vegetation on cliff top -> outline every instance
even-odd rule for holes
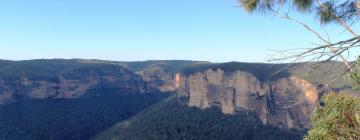
[[[81,62],[76,59],[40,59],[38,60],[12,61],[0,60],[0,78],[5,79],[19,79],[19,77],[25,76],[29,79],[37,80],[41,80],[56,79],[60,75],[66,75],[68,76],[84,74],[77,70],[82,70],[83,73],[85,70],[100,71],[103,69],[113,70],[115,69],[120,70],[127,73],[132,73],[128,70],[126,68],[119,65],[107,63],[87,63]]]
[[[335,61],[328,62],[319,62],[315,63],[311,62],[305,63],[286,63],[282,64],[260,63],[252,63],[236,62],[213,64],[202,64],[186,67],[182,70],[182,74],[186,76],[199,72],[204,72],[209,69],[216,70],[223,70],[226,74],[230,74],[237,71],[245,71],[250,73],[254,75],[259,81],[264,82],[269,81],[276,80],[280,78],[286,78],[290,76],[298,76],[313,83],[325,83],[331,80],[339,74],[345,67],[341,62]],[[339,87],[348,86],[349,82],[344,78],[340,78],[339,80],[333,83],[333,87]],[[313,68],[322,63],[320,67],[315,70]]]

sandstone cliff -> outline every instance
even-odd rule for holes
[[[222,112],[226,114],[232,114],[243,111],[255,112],[261,120],[263,124],[276,126],[282,128],[306,129],[310,127],[310,118],[317,100],[319,97],[317,90],[317,86],[312,84],[307,81],[297,77],[293,76],[285,78],[280,78],[270,81],[260,81],[252,73],[244,71],[235,71],[230,73],[226,73],[222,70],[218,69],[216,70],[208,69],[207,71],[194,73],[188,76],[181,76],[179,83],[180,84],[178,98],[184,98],[188,106],[202,108],[217,107],[221,108]]]
[[[149,82],[144,81],[142,77],[127,69],[118,65],[108,64],[88,64],[76,63],[76,66],[67,64],[59,69],[52,70],[51,67],[43,67],[35,65],[36,66],[36,74],[29,74],[30,69],[22,69],[23,72],[18,72],[15,74],[8,74],[8,76],[3,73],[0,73],[0,104],[4,104],[23,99],[31,98],[36,99],[59,98],[77,98],[92,91],[99,92],[109,90],[120,93],[148,93],[156,90],[155,86]],[[45,72],[41,71],[49,71],[50,75],[43,76]],[[19,64],[13,64],[17,66]],[[41,75],[39,76],[33,76],[35,75]]]
[[[158,66],[151,66],[148,68],[137,72],[143,77],[143,79],[146,81],[153,83],[160,91],[165,92],[170,92],[175,91],[178,87],[176,80],[179,79],[178,75],[177,75],[172,72],[167,71],[166,69]]]

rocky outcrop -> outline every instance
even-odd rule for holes
[[[226,73],[220,69],[216,70],[210,69],[204,72],[199,72],[186,76],[182,76],[179,80],[180,84],[178,96],[180,98],[184,98],[188,106],[202,108],[202,109],[216,106],[220,108],[224,114],[234,114],[240,111],[255,112],[261,120],[263,124],[276,126],[283,128],[305,129],[310,127],[310,118],[317,100],[319,97],[316,86],[303,79],[296,77],[280,78],[272,81],[260,82],[252,73],[244,71],[238,71],[230,73]]]
[[[149,82],[143,80],[142,77],[123,67],[115,65],[87,65],[82,67],[61,73],[56,73],[52,76],[43,78],[33,77],[30,75],[7,77],[0,77],[0,104],[5,104],[22,99],[31,98],[36,99],[59,98],[77,98],[93,91],[98,92],[110,90],[114,92],[125,93],[149,93],[157,90],[156,87]]]
[[[178,82],[180,78],[180,76],[181,75],[172,73],[161,67],[156,66],[152,66],[148,68],[139,72],[138,73],[142,76],[144,80],[152,83],[156,85],[160,91],[165,92],[171,92],[177,90],[179,86]]]

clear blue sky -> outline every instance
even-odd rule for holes
[[[204,60],[216,62],[234,61],[265,62],[268,58],[269,49],[278,49],[312,47],[311,43],[317,42],[316,38],[297,24],[281,19],[266,17],[256,14],[248,14],[237,6],[236,0],[0,0],[0,59],[7,59],[16,60],[46,58],[75,58],[98,59],[127,61],[157,59],[171,59]],[[331,25],[328,32],[338,38],[344,34],[340,34],[341,28]],[[319,29],[312,17],[305,17],[303,20]]]

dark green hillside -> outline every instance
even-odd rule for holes
[[[177,100],[172,97],[160,103],[154,105],[146,109],[134,117],[126,121],[124,121],[98,135],[93,139],[102,140],[111,140],[115,139],[120,140],[232,140],[243,139],[250,140],[271,139],[275,140],[290,139],[294,140],[301,139],[305,132],[298,132],[290,130],[283,130],[276,128],[262,125],[260,120],[254,118],[258,118],[252,114],[241,113],[237,115],[225,115],[218,109],[214,108],[203,110],[195,108],[190,108],[180,104]]]
[[[148,94],[147,95],[133,94],[117,93],[120,91],[102,90],[97,90],[85,95],[84,97],[75,99],[46,99],[38,100],[32,99],[24,100],[14,103],[0,106],[0,139],[3,140],[88,140],[90,137],[122,120],[127,119],[151,104],[155,103],[167,96],[167,95],[158,93]]]

